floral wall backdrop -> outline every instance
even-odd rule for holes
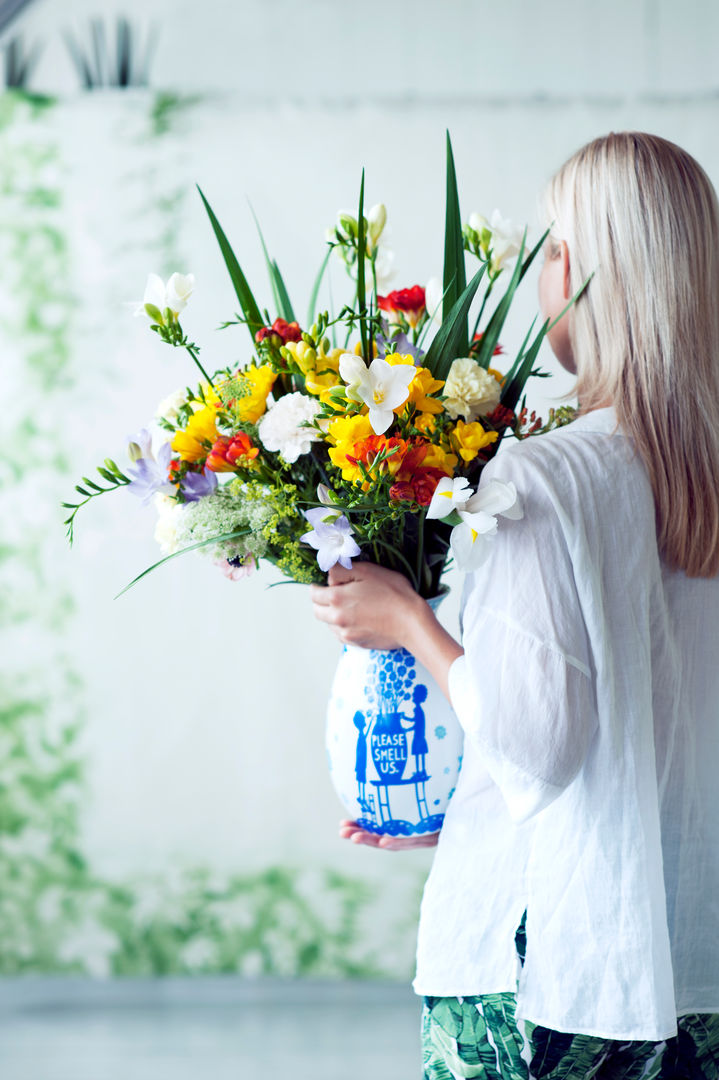
[[[335,835],[340,810],[326,773],[323,743],[324,709],[340,646],[313,620],[303,587],[266,588],[281,579],[269,570],[232,584],[198,555],[175,561],[116,601],[112,598],[136,573],[157,559],[153,514],[125,492],[97,500],[78,517],[75,548],[68,550],[61,522],[75,482],[109,454],[122,463],[125,440],[151,418],[159,401],[195,377],[189,360],[163,346],[133,312],[149,272],[192,271],[198,284],[182,324],[218,365],[247,359],[242,330],[213,331],[234,309],[230,287],[194,185],[202,184],[254,283],[266,281],[249,199],[299,310],[303,311],[336,211],[354,208],[362,165],[367,169],[368,202],[388,205],[388,245],[396,249],[394,288],[422,283],[441,270],[445,127],[452,131],[463,213],[501,211],[537,229],[534,197],[548,175],[578,144],[609,128],[647,128],[683,143],[719,180],[719,151],[710,138],[719,114],[716,96],[677,85],[670,94],[625,92],[615,94],[532,97],[527,65],[518,94],[445,94],[438,69],[429,95],[406,94],[396,66],[386,92],[333,94],[315,71],[303,83],[304,99],[291,79],[272,97],[231,84],[229,60],[223,52],[227,87],[174,72],[175,91],[103,91],[46,98],[7,94],[0,98],[0,353],[2,357],[4,438],[0,447],[2,670],[0,688],[0,972],[168,973],[225,972],[408,978],[411,973],[418,900],[431,853],[392,854],[351,847]],[[505,340],[509,351],[536,308],[534,283],[528,282]],[[532,403],[544,413],[572,383],[559,375],[538,385]],[[330,275],[334,301],[340,303],[345,281],[339,262]],[[457,588],[441,614],[450,627],[456,624]],[[292,24],[306,44],[312,28]],[[432,34],[419,34],[426,53]],[[558,370],[545,352],[540,364]]]

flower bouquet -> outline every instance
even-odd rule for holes
[[[100,482],[84,477],[66,523],[71,542],[78,509],[99,495],[122,487],[158,508],[156,534],[164,557],[135,578],[126,589],[163,563],[192,550],[203,550],[233,580],[247,575],[264,558],[295,582],[322,582],[335,562],[350,568],[352,559],[366,559],[403,573],[428,601],[439,596],[441,576],[452,556],[462,570],[478,566],[497,527],[497,515],[518,515],[514,487],[495,481],[476,492],[480,472],[505,436],[523,437],[543,428],[539,419],[527,413],[522,397],[549,325],[532,326],[504,374],[493,365],[503,350],[498,342],[517,288],[545,238],[526,254],[524,235],[495,215],[490,222],[474,214],[462,227],[451,146],[448,136],[446,225],[443,281],[381,294],[378,285],[384,259],[385,208],[378,204],[365,215],[363,173],[357,215],[340,213],[314,286],[304,327],[299,323],[278,265],[265,251],[273,297],[272,310],[260,308],[217,217],[200,191],[241,309],[224,327],[242,326],[250,334],[247,365],[206,371],[199,346],[189,340],[179,320],[195,285],[192,275],[173,274],[168,283],[151,274],[141,308],[160,340],[189,353],[201,380],[161,402],[153,426],[129,441],[129,464],[121,468],[110,458],[98,470]],[[424,731],[427,681],[405,653],[402,674],[371,657],[379,676],[371,697],[350,719],[357,796],[340,791],[376,830],[408,817],[391,816],[387,786],[415,786],[421,832],[439,826],[426,801],[427,741]],[[316,310],[320,287],[333,253],[343,260],[353,283],[351,300],[337,312]],[[402,715],[402,700],[414,699],[414,774],[406,776],[408,719]],[[475,274],[466,282],[466,252],[478,262]],[[368,738],[378,776],[368,781]],[[470,310],[483,285],[481,300],[470,332]],[[507,285],[496,303],[490,302],[503,275]],[[563,422],[561,409],[549,423]]]

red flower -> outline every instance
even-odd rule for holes
[[[214,443],[206,461],[206,466],[216,472],[226,472],[235,471],[239,467],[249,467],[259,453],[259,449],[253,446],[248,436],[242,431],[233,436],[220,436]]]
[[[515,413],[505,405],[498,404],[493,411],[486,416],[486,420],[495,428],[513,426],[516,420]]]
[[[445,478],[447,474],[442,470],[432,466],[416,469],[410,481],[399,481],[390,488],[390,499],[394,501],[413,501],[422,506],[428,506],[440,479]]]
[[[470,353],[477,352],[481,343],[484,334],[480,332],[475,334],[472,344],[470,347]],[[494,349],[492,355],[499,355],[503,354],[505,350],[501,344],[497,344]]]
[[[426,310],[425,290],[421,286],[417,285],[410,288],[391,291],[386,297],[378,296],[377,302],[380,309],[388,313],[391,322],[398,322],[403,315],[410,327],[415,327]]]
[[[283,318],[279,318],[274,321],[271,327],[264,326],[256,333],[255,338],[256,343],[260,343],[270,336],[272,339],[271,343],[278,348],[288,342],[297,342],[301,340],[302,336],[302,332],[297,322],[287,323]]]

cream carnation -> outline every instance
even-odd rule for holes
[[[180,388],[161,401],[158,405],[155,414],[156,419],[164,419],[172,424],[177,420],[181,406],[186,402],[187,396],[187,392],[184,388]]]
[[[288,464],[294,463],[301,455],[309,453],[313,442],[320,441],[316,431],[303,425],[314,420],[321,407],[317,401],[299,392],[295,392],[281,397],[277,402],[261,419],[258,425],[258,432],[261,442],[267,450],[278,452]]]
[[[487,415],[499,404],[501,391],[498,381],[472,358],[464,357],[453,360],[444,388],[444,405],[451,418],[455,420],[461,415],[466,422],[471,422],[479,416]]]

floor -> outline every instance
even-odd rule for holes
[[[273,981],[247,982],[233,977],[106,981],[30,978],[0,980],[0,1077],[4,1080],[239,1080],[284,1077],[302,1080],[417,1080],[421,1077],[419,1041],[420,1002],[408,987],[384,984]]]

